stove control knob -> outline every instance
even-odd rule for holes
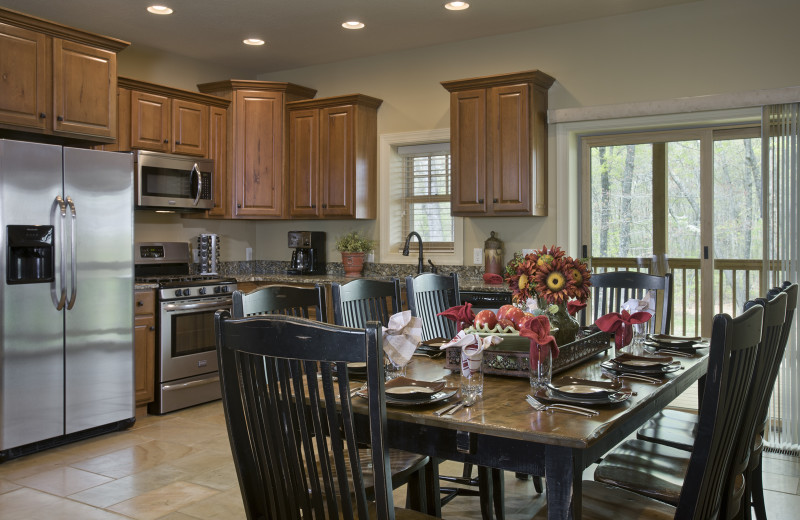
[[[214,293],[220,293],[221,291],[221,286],[215,286],[214,289]]]
[[[183,295],[185,296],[189,296],[190,294],[190,289],[186,288],[188,289],[183,289]]]
[[[178,297],[182,295],[182,293],[181,289],[176,289],[175,292],[175,296],[179,296]]]
[[[229,287],[227,286],[223,286],[222,288],[222,292],[227,293],[229,291]]]
[[[201,295],[205,295],[207,291],[206,287],[201,287],[199,290],[199,294]]]

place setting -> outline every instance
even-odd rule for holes
[[[626,387],[619,381],[597,381],[565,376],[551,382],[547,383],[537,389],[532,395],[535,399],[545,404],[558,405],[569,405],[602,406],[619,404],[629,399],[632,394],[631,389]]]
[[[692,357],[696,354],[698,349],[706,348],[709,346],[707,341],[700,337],[680,336],[675,336],[664,334],[648,334],[643,342],[646,348],[653,352],[662,352],[674,355],[680,355]]]

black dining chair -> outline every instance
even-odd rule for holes
[[[368,321],[379,321],[383,326],[387,326],[390,317],[400,311],[400,284],[398,279],[393,278],[389,281],[361,279],[353,280],[344,285],[336,283],[331,283],[331,290],[333,305],[334,323],[348,327],[363,328]]]
[[[233,317],[245,317],[268,314],[279,314],[314,319],[323,322],[327,322],[327,312],[324,287],[319,283],[312,287],[301,287],[285,285],[273,285],[259,288],[248,293],[236,290],[233,294]]]
[[[721,314],[714,317],[707,372],[698,433],[685,473],[685,477],[676,506],[611,484],[589,481],[583,483],[582,504],[582,519],[596,520],[652,519],[701,520],[718,518],[723,505],[723,499],[732,452],[762,336],[763,307],[757,304],[736,318]],[[540,519],[546,518],[547,512],[545,507],[535,518]],[[649,443],[655,449],[667,447]],[[623,447],[630,443],[644,441],[634,440],[623,443]],[[600,466],[609,460],[606,456]],[[643,448],[639,452],[647,451]]]
[[[461,304],[457,272],[445,275],[427,273],[406,277],[406,291],[408,306],[413,316],[422,318],[422,341],[438,338],[450,339],[458,333],[455,322],[437,314],[451,307]],[[441,491],[444,495],[441,500],[442,506],[458,496],[479,496],[483,519],[491,519],[494,509],[494,517],[500,520],[505,517],[503,492],[504,482],[504,474],[501,470],[479,466],[477,479],[472,477],[472,464],[465,464],[461,477],[442,475],[438,477],[442,480],[478,488],[477,490],[463,487],[441,487]]]
[[[248,519],[295,520],[315,518],[364,519],[368,518],[421,520],[435,517],[393,506],[393,478],[398,477],[387,444],[387,420],[385,404],[381,324],[372,321],[362,329],[352,329],[284,315],[266,315],[234,320],[227,311],[219,311],[215,318],[222,397],[227,427],[243,501]],[[360,415],[354,412],[346,366],[354,362],[367,363],[367,407]],[[360,448],[359,443],[365,440],[371,448]]]
[[[591,306],[593,322],[599,317],[611,312],[620,312],[621,305],[632,298],[643,299],[647,293],[651,293],[651,297],[655,297],[655,314],[651,322],[650,331],[654,333],[669,334],[672,312],[672,276],[669,272],[663,276],[659,276],[633,271],[618,271],[594,274],[591,276],[592,290]],[[586,312],[584,311],[582,319],[582,325],[586,325]]]

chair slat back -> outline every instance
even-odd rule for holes
[[[655,299],[655,314],[651,322],[650,332],[665,334],[669,333],[672,311],[672,276],[669,272],[664,277],[631,271],[618,271],[591,275],[592,290],[592,316],[594,322],[599,317],[610,312],[620,312],[621,305],[632,298],[643,299],[649,291]]]
[[[351,281],[344,285],[332,283],[331,288],[335,324],[355,328],[363,328],[368,321],[379,321],[386,327],[390,316],[400,311],[400,286],[398,278],[390,281],[359,279]]]
[[[394,519],[386,431],[386,419],[380,323],[370,321],[364,329],[351,329],[290,316],[268,315],[233,320],[227,311],[218,311],[215,321],[223,404],[230,441],[247,517],[251,519],[292,520],[319,518],[368,519],[368,507],[357,441],[368,441],[372,447],[370,462],[374,471],[374,499],[378,518]],[[357,438],[346,367],[349,362],[364,362],[367,366],[369,415],[363,420],[368,421],[369,438]]]
[[[233,309],[232,313],[235,318],[269,314],[279,314],[314,319],[323,322],[327,322],[327,312],[324,287],[318,284],[313,287],[300,287],[284,285],[275,285],[259,288],[249,293],[235,291],[233,295]]]
[[[719,515],[733,448],[749,387],[762,334],[763,306],[755,305],[736,318],[723,313],[714,317],[705,387],[695,442],[675,516],[676,519],[713,519]]]
[[[422,337],[423,341],[439,337],[449,339],[455,336],[457,332],[455,322],[437,314],[451,307],[460,305],[460,298],[457,273],[442,275],[429,273],[406,277],[406,286],[408,306],[413,316],[419,316],[422,320]]]

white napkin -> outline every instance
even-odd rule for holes
[[[493,336],[486,336],[482,337],[477,334],[473,334],[467,333],[462,330],[448,343],[440,347],[440,349],[446,349],[447,347],[460,346],[462,351],[462,364],[461,369],[463,374],[468,376],[471,371],[479,370],[483,359],[483,351],[493,345],[503,341],[503,337]],[[467,359],[467,363],[463,362]]]
[[[655,302],[651,297],[651,293],[649,290],[641,300],[633,298],[628,300],[621,305],[621,310],[626,310],[631,314],[642,311],[647,312],[654,316],[655,311]]]
[[[391,316],[388,323],[388,327],[383,327],[383,345],[384,353],[394,365],[402,367],[408,363],[422,338],[422,323],[421,318],[412,316],[410,310],[406,310]]]

